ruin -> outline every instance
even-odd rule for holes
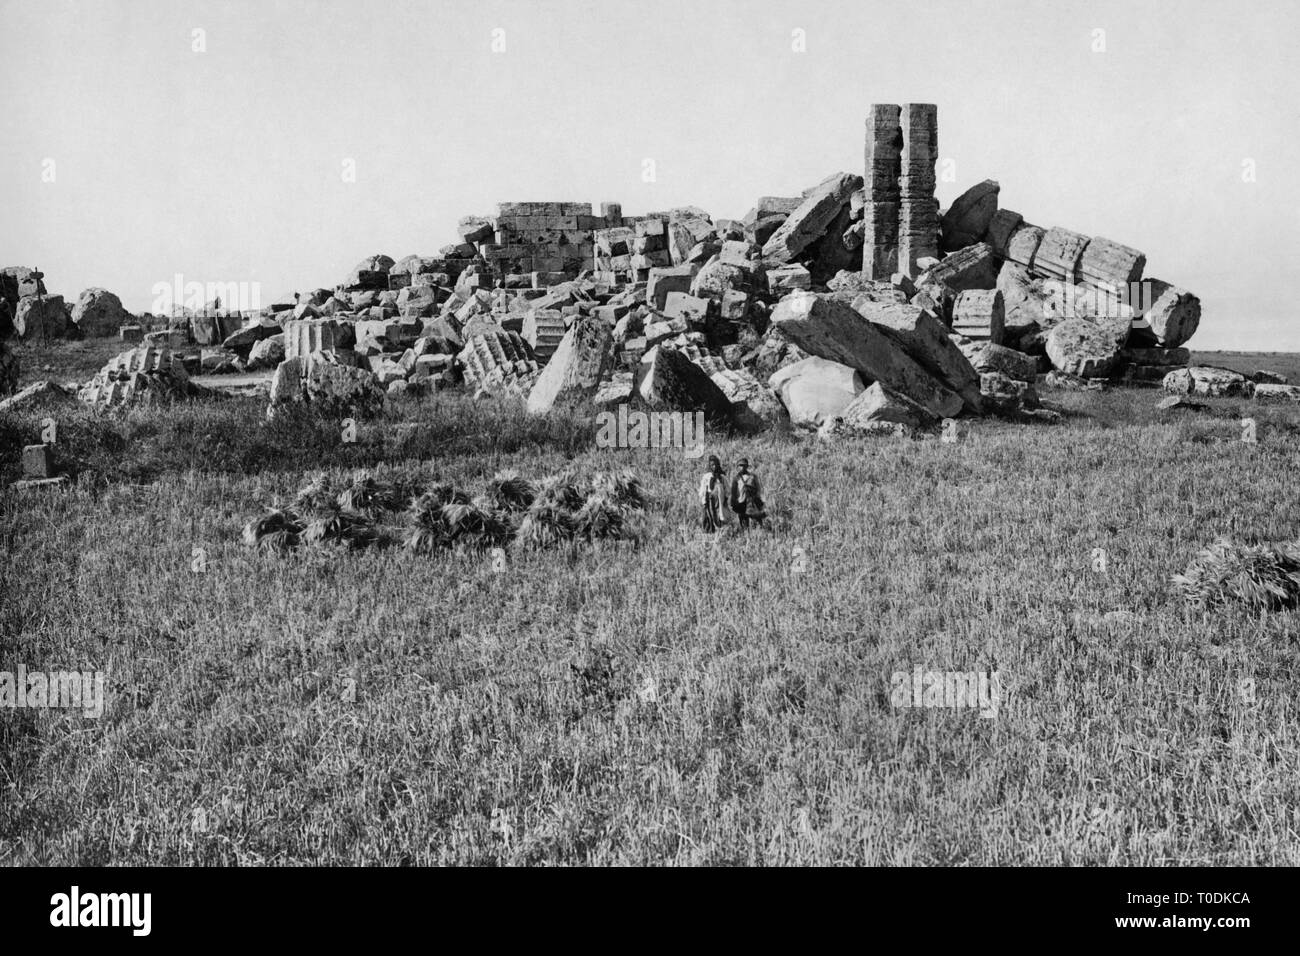
[[[873,104],[867,110],[863,169],[833,173],[794,196],[760,196],[741,219],[717,219],[694,205],[630,216],[616,203],[501,202],[492,216],[467,215],[456,224],[457,240],[429,256],[367,255],[337,283],[242,313],[209,309],[168,318],[129,315],[107,289],[85,289],[73,310],[47,291],[40,271],[20,266],[0,270],[3,298],[17,336],[114,335],[139,347],[114,359],[79,395],[92,405],[189,394],[184,375],[274,368],[271,402],[353,397],[372,410],[376,393],[411,397],[462,384],[475,395],[508,394],[541,413],[559,401],[684,403],[749,430],[788,420],[816,426],[832,421],[834,435],[871,432],[870,422],[909,427],[961,414],[1027,414],[1045,419],[1032,384],[1047,371],[1046,385],[1103,379],[1134,386],[1211,380],[1169,376],[1190,362],[1185,345],[1200,322],[1200,301],[1184,288],[1145,276],[1146,254],[1113,239],[1035,223],[1000,205],[1002,185],[991,178],[973,185],[942,210],[935,195],[939,112],[933,103]],[[793,379],[780,373],[805,361]],[[795,401],[816,407],[793,415]]]

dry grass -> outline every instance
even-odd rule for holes
[[[1252,864],[1300,863],[1300,739],[1295,718],[1298,613],[1188,608],[1171,582],[1200,549],[1223,537],[1246,544],[1300,538],[1294,493],[1297,411],[1260,410],[1259,445],[1239,442],[1239,403],[1219,401],[1208,417],[1161,419],[1151,391],[1080,397],[1043,393],[1070,413],[1057,428],[978,422],[958,445],[885,439],[833,447],[783,438],[709,445],[727,462],[748,455],[783,530],[707,537],[697,533],[696,462],[665,452],[596,450],[590,423],[560,419],[521,425],[512,409],[411,406],[364,428],[355,447],[330,445],[333,424],[302,421],[299,446],[283,425],[256,426],[257,405],[234,399],[211,408],[189,450],[163,414],[71,426],[70,450],[97,464],[66,493],[0,497],[0,663],[108,670],[108,710],[99,722],[56,712],[0,711],[0,861],[73,864],[395,863]],[[290,503],[315,473],[320,500],[347,487],[360,467],[425,483],[425,511],[458,502],[451,490],[483,488],[503,469],[530,476],[635,470],[649,498],[641,547],[610,541],[499,553],[467,549],[268,552],[244,547],[239,530],[265,503]],[[999,671],[1005,695],[996,720],[965,711],[891,708],[890,675],[914,669]],[[557,483],[527,507],[583,508]],[[22,439],[37,419],[0,420],[0,443]],[[204,458],[203,433],[225,443]],[[192,571],[195,547],[206,555],[206,571]]]

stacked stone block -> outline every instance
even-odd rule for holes
[[[937,135],[937,107],[932,104],[904,104],[901,110],[902,144],[899,185],[898,270],[912,276],[918,272],[917,260],[938,257],[939,206],[934,196],[936,182],[935,167],[938,158]]]
[[[863,271],[867,278],[887,281],[897,269],[898,241],[899,182],[902,144],[899,106],[890,104],[873,104],[866,122],[865,166],[863,210]]]
[[[595,231],[624,225],[619,203],[603,203],[600,215],[594,214],[591,203],[548,202],[544,203],[507,202],[499,204],[497,216],[491,221],[493,235],[478,246],[478,251],[494,272],[504,275],[539,274],[541,283],[547,285],[573,277],[590,266],[596,251]],[[471,231],[477,237],[482,231]]]

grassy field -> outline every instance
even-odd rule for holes
[[[973,421],[958,443],[880,439],[832,446],[787,434],[708,442],[726,463],[748,455],[779,518],[775,531],[701,536],[692,495],[701,464],[669,451],[597,450],[591,418],[559,415],[528,423],[515,406],[445,396],[395,407],[343,444],[336,423],[300,414],[267,426],[253,397],[150,413],[58,412],[60,459],[77,477],[67,491],[0,495],[0,669],[83,668],[108,672],[107,710],[100,720],[58,711],[0,710],[0,862],[54,864],[1298,864],[1300,748],[1296,613],[1190,612],[1171,591],[1168,578],[1219,536],[1250,542],[1300,538],[1295,496],[1300,410],[1212,399],[1210,412],[1171,418],[1155,410],[1159,391],[1043,392],[1067,419],[1055,426]],[[474,487],[503,467],[530,475],[633,467],[654,497],[645,541],[510,555],[501,572],[479,551],[418,558],[405,551],[253,553],[238,540],[243,524],[319,471],[445,478]],[[891,674],[914,671],[997,671],[1003,690],[998,715],[891,705]],[[0,417],[0,484],[14,479],[19,446],[36,440],[44,410]],[[1260,420],[1257,445],[1239,441],[1245,412]]]

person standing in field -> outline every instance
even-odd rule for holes
[[[738,517],[741,530],[747,529],[752,521],[762,527],[766,516],[762,499],[760,483],[756,475],[749,471],[749,461],[742,457],[737,464],[737,473],[731,484],[730,495],[730,508]]]
[[[725,473],[717,456],[710,456],[708,460],[708,469],[700,481],[698,495],[702,508],[702,530],[708,533],[716,532],[726,521],[725,513],[727,508]]]

